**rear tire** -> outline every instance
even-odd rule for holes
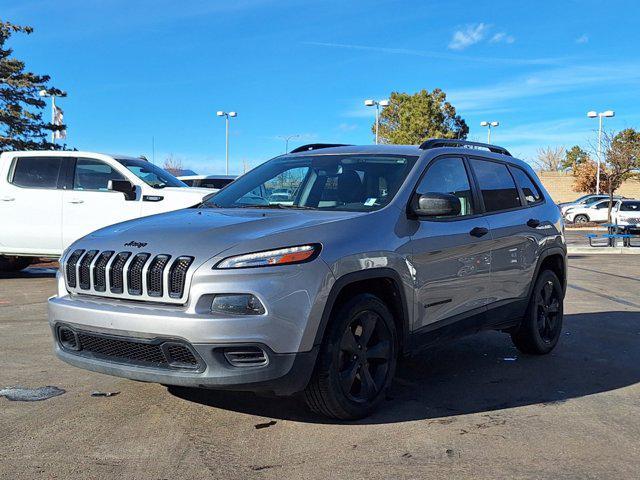
[[[581,214],[579,215],[577,215],[574,219],[574,223],[577,224],[584,224],[589,222],[589,219],[587,215]]]
[[[362,418],[371,414],[385,398],[385,394],[394,376],[397,360],[398,345],[396,328],[392,314],[384,303],[372,294],[360,294],[347,301],[330,319],[319,354],[312,378],[304,393],[306,403],[312,411],[325,416],[345,420],[352,420]]]
[[[0,257],[0,272],[17,272],[22,270],[28,267],[32,263],[32,259],[29,257],[2,256],[1,256]]]
[[[525,315],[518,328],[511,335],[512,341],[521,352],[527,354],[542,355],[551,352],[557,344],[561,334],[563,318],[563,293],[561,284],[555,273],[550,270],[544,270],[539,274],[534,286]]]

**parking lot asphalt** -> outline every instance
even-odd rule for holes
[[[345,424],[310,415],[296,400],[259,397],[252,394],[171,389],[159,385],[139,383],[76,369],[54,358],[46,316],[46,298],[54,293],[53,270],[33,268],[20,275],[0,277],[0,389],[13,386],[30,387],[54,386],[66,390],[64,394],[39,402],[11,401],[0,396],[0,479],[68,478],[123,479],[368,478],[463,478],[572,479],[639,478],[640,466],[640,256],[583,256],[570,258],[569,285],[565,308],[565,331],[555,352],[545,357],[521,356],[504,333],[487,332],[441,346],[401,363],[394,385],[380,412],[365,420]],[[93,391],[121,393],[110,397],[91,397]]]

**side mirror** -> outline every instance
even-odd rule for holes
[[[114,191],[123,193],[126,201],[131,201],[136,199],[136,193],[135,186],[128,180],[109,180],[107,188],[111,191]]]
[[[411,209],[414,214],[420,217],[429,217],[452,216],[459,215],[461,210],[461,204],[459,198],[453,195],[433,192],[429,192],[424,194],[416,194],[411,204]]]

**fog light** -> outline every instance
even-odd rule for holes
[[[261,315],[265,313],[265,310],[261,302],[254,295],[248,294],[219,294],[214,297],[211,306],[211,312],[218,313],[240,315]]]

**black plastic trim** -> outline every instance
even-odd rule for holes
[[[403,318],[402,319],[403,331],[398,333],[401,333],[402,347],[406,347],[406,341],[410,332],[409,317],[409,307],[401,278],[399,274],[394,270],[390,268],[374,268],[365,270],[349,273],[339,278],[334,284],[327,298],[318,329],[315,336],[314,345],[317,346],[321,344],[323,339],[326,328],[329,322],[332,309],[341,291],[350,284],[364,280],[390,278],[394,281],[400,294],[401,300]]]

